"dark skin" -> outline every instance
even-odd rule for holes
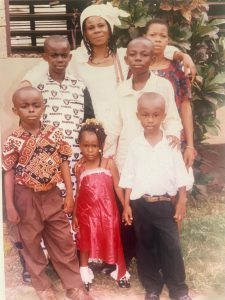
[[[137,110],[137,116],[141,124],[144,129],[144,135],[147,141],[153,146],[157,144],[162,138],[162,133],[160,127],[162,122],[165,117],[165,101],[162,96],[158,94],[153,96],[149,96],[150,93],[145,93],[139,98]],[[176,205],[176,209],[175,213],[174,218],[177,223],[181,222],[185,216],[186,210],[186,186],[178,188],[178,199]],[[131,225],[133,220],[132,211],[130,205],[130,195],[133,189],[125,189],[125,201],[123,215],[123,220],[126,225]]]
[[[54,40],[47,40],[46,38],[45,45],[45,51],[43,55],[44,61],[45,59],[48,63],[49,67],[49,72],[52,78],[56,81],[60,83],[64,80],[65,76],[66,69],[72,57],[70,53],[70,47],[68,41]]]
[[[150,67],[151,70],[159,70],[167,68],[170,64],[170,61],[164,57],[164,52],[167,45],[168,45],[169,39],[168,27],[164,24],[154,23],[148,27],[148,29],[146,33],[146,37],[151,40],[154,45],[154,56],[155,58],[153,62]],[[189,97],[182,98],[181,107],[181,117],[184,129],[185,138],[186,140],[187,146],[184,151],[184,160],[187,168],[191,167],[193,164],[195,156],[195,152],[193,140],[193,119],[192,110]],[[182,85],[181,88],[182,90]]]
[[[134,91],[135,90],[139,90],[143,89],[147,81],[151,75],[149,68],[152,61],[153,55],[153,46],[152,42],[145,38],[140,38],[130,42],[127,49],[127,55],[125,56],[125,60],[126,62],[129,66],[132,72],[133,78],[133,82],[132,82]],[[180,144],[180,140],[175,136],[169,135],[167,137],[170,141],[170,146],[179,148]]]
[[[16,91],[13,96],[13,106],[12,110],[20,119],[20,123],[22,127],[36,137],[40,131],[41,124],[40,119],[45,109],[41,93],[34,88],[30,87],[25,87]],[[16,209],[14,205],[14,170],[12,169],[5,172],[4,181],[6,204],[6,208],[8,220],[13,224],[17,224],[20,222],[20,218]],[[71,179],[69,169],[69,165],[67,160],[60,165],[63,180],[64,180],[67,192],[64,205],[64,211],[67,213],[71,213],[73,209],[73,197]]]
[[[96,134],[88,131],[84,131],[81,138],[80,145],[80,149],[83,155],[83,157],[85,170],[94,169],[99,167],[100,160],[99,153],[99,149],[100,151],[98,140]],[[114,188],[117,195],[123,206],[124,204],[124,194],[123,189],[119,187],[119,174],[118,170],[114,161],[112,159],[108,164],[108,160],[102,157],[101,163],[101,167],[106,168],[106,165],[112,176]],[[87,251],[80,251],[80,266],[88,266],[89,252]],[[77,197],[76,197],[74,210],[73,215],[73,229],[78,232],[79,228],[78,220],[76,216]],[[79,192],[77,189],[77,196]],[[79,182],[78,185],[79,187]]]

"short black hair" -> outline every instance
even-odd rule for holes
[[[51,43],[51,41],[56,42],[60,42],[67,43],[69,49],[70,51],[70,46],[69,42],[67,38],[61,35],[52,35],[48,37],[47,37],[44,42],[44,51],[46,54],[49,43]]]
[[[153,19],[152,19],[146,23],[145,30],[145,34],[146,34],[150,26],[154,24],[160,24],[166,26],[166,27],[168,31],[169,34],[169,26],[166,20],[164,19],[159,18],[155,18]]]
[[[22,87],[18,89],[13,93],[12,97],[12,101],[15,106],[15,104],[18,97],[19,97],[22,92],[27,92],[32,91],[38,94],[39,94],[41,101],[43,101],[43,97],[41,92],[36,88],[32,86],[25,86],[23,87]]]

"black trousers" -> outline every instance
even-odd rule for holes
[[[165,282],[169,290],[169,294],[171,298],[183,296],[188,294],[188,289],[185,283],[185,272],[179,239],[177,225],[173,217],[175,213],[174,207],[172,203],[167,201],[160,201],[152,203],[147,202],[142,198],[130,202],[132,209],[137,242],[137,265],[139,277],[146,291],[160,294]]]

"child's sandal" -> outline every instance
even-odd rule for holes
[[[30,286],[31,282],[31,277],[29,272],[25,270],[22,272],[22,279],[24,284],[29,284]]]
[[[84,287],[87,292],[89,292],[91,285],[91,283],[83,283]]]
[[[119,281],[118,279],[118,284],[120,288],[130,288],[130,284],[129,279],[125,278],[127,277],[122,277]]]

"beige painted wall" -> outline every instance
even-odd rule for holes
[[[28,70],[38,62],[42,58],[6,58],[4,59],[0,59],[0,75],[1,81],[0,98],[1,100],[0,105],[1,127],[2,141],[4,141],[7,135],[14,129],[18,126],[18,118],[11,112],[12,104],[11,100],[13,91],[16,89],[20,81],[23,77],[27,70]],[[225,143],[225,107],[219,109],[217,113],[219,118],[221,122],[221,131],[219,136],[211,138],[205,141],[207,142],[215,144]]]
[[[40,58],[6,58],[4,59],[0,59],[0,75],[1,81],[0,98],[1,100],[0,105],[1,127],[1,136],[2,134],[1,140],[4,141],[7,135],[14,129],[18,126],[18,118],[13,114],[11,110],[12,106],[12,100],[11,102],[12,95],[15,90],[26,72],[36,64]]]

